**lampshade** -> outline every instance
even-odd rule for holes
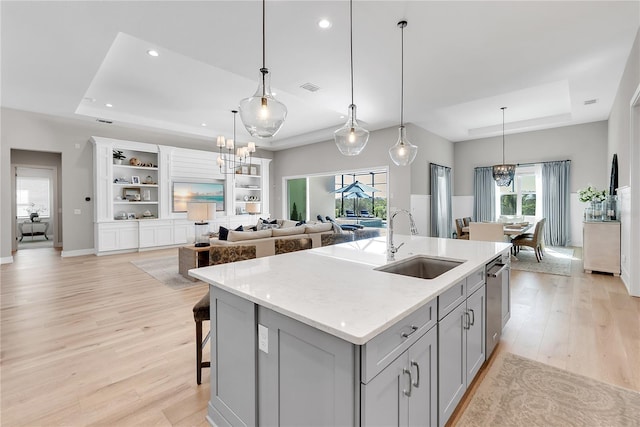
[[[205,223],[209,220],[215,219],[216,211],[216,203],[192,202],[187,202],[187,219],[197,221],[201,223]]]
[[[351,103],[348,108],[348,117],[345,125],[334,132],[334,139],[337,147],[342,154],[349,156],[358,155],[365,147],[368,141],[369,136],[369,132],[358,124],[356,118],[356,106],[354,103],[353,51],[353,28],[352,17],[353,1],[350,0],[349,5],[350,9],[350,66],[351,88]]]
[[[504,125],[505,111],[507,107],[501,107],[503,119],[502,128],[502,164],[493,166],[493,178],[498,186],[510,186],[514,178],[515,174],[516,164],[505,164],[505,144]]]
[[[262,138],[269,138],[275,135],[279,131],[283,124],[287,114],[287,109],[285,105],[277,100],[271,91],[269,70],[266,66],[265,18],[266,0],[262,0],[262,4],[263,8],[262,13],[262,67],[260,70],[259,86],[253,96],[240,100],[239,107],[241,119],[246,129],[253,137]]]
[[[418,148],[407,140],[403,116],[404,118],[404,29],[407,25],[407,21],[404,20],[397,23],[397,25],[401,30],[401,117],[399,131],[399,138],[395,145],[389,149],[389,154],[392,161],[398,166],[405,166],[411,164],[414,160],[416,156]]]
[[[255,214],[260,213],[260,203],[247,203],[246,206],[246,212],[251,214]]]

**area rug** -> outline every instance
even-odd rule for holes
[[[169,257],[154,258],[132,261],[130,262],[135,266],[145,272],[172,289],[183,289],[191,286],[204,284],[200,281],[192,281],[179,274],[178,269],[178,256],[167,256]]]
[[[463,413],[457,426],[525,427],[542,426],[548,427],[557,426],[638,426],[640,421],[640,393],[624,389],[582,376],[509,353],[502,353],[494,362]]]
[[[514,270],[519,270],[532,272],[553,274],[558,275],[571,276],[571,264],[574,252],[573,248],[561,247],[545,247],[544,254],[541,261],[537,262],[534,250],[523,246],[516,257],[512,257],[511,268]]]

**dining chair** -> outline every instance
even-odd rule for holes
[[[546,219],[547,218],[543,218],[536,224],[535,229],[533,234],[529,233],[517,236],[510,241],[514,247],[515,253],[517,254],[522,246],[525,246],[533,248],[538,262],[540,261],[544,254],[542,246],[543,244],[543,232]]]
[[[470,223],[472,220],[472,218],[470,217],[465,217],[463,218],[462,218],[464,226],[467,227],[468,227]]]
[[[465,233],[462,229],[464,225],[463,220],[462,218],[456,218],[455,221],[456,231],[457,235],[457,239],[463,239],[468,240],[469,238],[469,233]]]
[[[481,241],[500,242],[504,242],[505,238],[503,224],[501,223],[490,223],[470,222],[469,227],[469,240]]]

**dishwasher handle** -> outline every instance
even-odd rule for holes
[[[486,274],[491,277],[498,277],[505,269],[509,268],[509,265],[507,264],[496,264],[491,268],[496,267],[501,267],[496,271],[490,271]]]

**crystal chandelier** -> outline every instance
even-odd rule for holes
[[[401,121],[399,129],[399,135],[398,140],[394,146],[389,149],[389,154],[392,161],[399,166],[405,166],[411,164],[415,158],[417,153],[417,147],[409,142],[406,137],[406,133],[403,119],[404,103],[404,29],[407,25],[407,21],[403,20],[396,25],[401,29]]]
[[[351,87],[351,103],[348,108],[348,118],[344,126],[334,132],[334,139],[337,147],[343,155],[352,156],[360,154],[368,142],[369,132],[358,124],[356,118],[356,105],[354,104],[353,71],[353,35],[352,12],[353,7],[352,0],[349,1],[350,10],[350,64]]]
[[[260,70],[259,86],[253,96],[241,100],[239,106],[241,119],[246,129],[254,137],[261,138],[268,138],[272,137],[279,131],[283,124],[287,114],[287,109],[285,105],[277,100],[271,91],[269,70],[266,67],[265,50],[265,9],[266,0],[263,0],[262,21],[262,67]]]
[[[221,174],[235,175],[237,167],[246,162],[248,156],[250,165],[251,163],[252,154],[257,150],[254,142],[249,142],[246,147],[235,147],[236,135],[236,116],[238,112],[237,110],[230,110],[233,114],[233,139],[227,139],[223,136],[218,136],[216,142],[219,151],[216,162],[219,168]],[[234,149],[236,150],[234,156]]]
[[[505,164],[505,154],[504,156],[505,148],[504,121],[506,107],[501,107],[503,115],[502,132],[502,164],[493,166],[493,177],[496,182],[497,186],[509,186],[512,182],[515,174],[516,164]]]

